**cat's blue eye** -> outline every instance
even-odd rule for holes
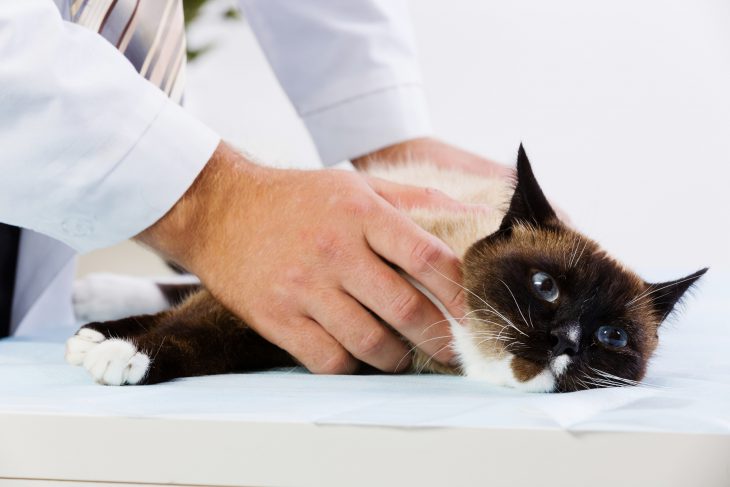
[[[596,338],[603,344],[613,348],[621,348],[626,346],[628,342],[628,335],[626,331],[621,328],[605,325],[599,328],[596,332]]]
[[[558,299],[559,293],[557,284],[553,277],[546,273],[541,271],[532,274],[532,284],[537,295],[546,301],[553,302]]]

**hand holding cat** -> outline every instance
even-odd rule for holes
[[[373,163],[399,164],[411,160],[425,160],[430,161],[439,166],[450,169],[457,169],[468,173],[472,173],[491,178],[506,177],[514,177],[514,168],[503,165],[434,138],[425,137],[412,139],[392,145],[355,159],[351,162],[357,169],[364,169]]]
[[[457,170],[490,178],[513,178],[515,174],[514,168],[504,165],[431,137],[424,137],[407,140],[384,148],[355,159],[351,162],[358,170],[365,170],[371,164],[401,164],[410,160],[428,160],[440,167]],[[558,206],[551,202],[554,210],[562,222],[570,226],[572,223],[569,215]]]
[[[409,365],[408,348],[397,335],[379,322],[369,310],[378,315],[399,333],[444,364],[453,359],[449,344],[451,338],[448,324],[435,306],[392,268],[387,261],[403,269],[436,296],[456,318],[461,317],[464,297],[460,285],[459,260],[444,243],[427,233],[389,203],[406,197],[436,206],[459,206],[442,194],[367,178],[341,171],[297,171],[258,167],[222,143],[195,183],[169,213],[137,238],[198,275],[215,297],[267,339],[290,353],[311,371],[319,373],[348,373],[357,368],[358,360],[385,371],[405,370]]]

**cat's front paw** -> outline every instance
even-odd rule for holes
[[[136,346],[130,341],[116,338],[107,339],[102,333],[88,328],[83,328],[68,340],[66,346],[66,361],[73,365],[82,365],[89,372],[96,382],[107,385],[132,385],[139,384],[145,377],[149,369],[151,361],[148,355],[138,350]]]
[[[87,352],[106,339],[103,334],[90,328],[81,328],[75,335],[67,340],[65,351],[65,358],[66,362],[72,365],[82,365],[86,356]]]
[[[127,340],[117,339],[109,339],[102,342],[88,352],[83,363],[84,368],[90,373],[96,382],[107,385],[132,385],[140,383],[146,375],[150,365],[150,360],[149,356],[139,351],[135,345]]]

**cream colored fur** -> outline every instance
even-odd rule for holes
[[[438,189],[452,198],[464,203],[484,205],[496,210],[490,214],[482,211],[467,211],[460,213],[449,211],[436,211],[418,208],[410,209],[408,213],[418,225],[440,238],[461,258],[468,248],[477,240],[495,231],[499,226],[512,194],[512,188],[508,182],[502,179],[490,179],[456,171],[443,169],[427,163],[410,163],[394,166],[378,166],[367,170],[370,175],[398,183]]]

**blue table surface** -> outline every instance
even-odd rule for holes
[[[391,426],[405,428],[434,427],[542,428],[576,431],[651,431],[730,434],[730,335],[726,308],[730,294],[725,275],[710,273],[700,289],[687,302],[684,310],[674,321],[664,325],[660,335],[660,347],[650,367],[644,386],[593,390],[564,394],[531,394],[482,384],[465,378],[432,375],[412,376],[315,376],[298,369],[192,378],[151,386],[129,387],[107,387],[94,384],[83,369],[64,364],[62,341],[9,338],[0,341],[0,414],[43,414],[202,419],[210,420]]]

